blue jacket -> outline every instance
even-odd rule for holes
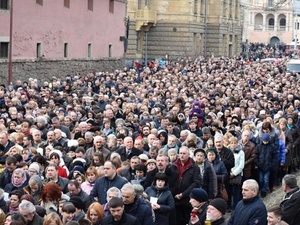
[[[174,199],[170,190],[168,186],[165,187],[161,189],[159,189],[155,186],[153,181],[153,184],[145,190],[148,196],[149,201],[151,197],[159,198],[158,199],[156,204],[160,205],[160,209],[156,210],[154,210],[155,216],[155,224],[159,225],[164,224],[169,224],[169,215],[172,209],[176,208],[175,207]]]
[[[278,162],[281,163],[285,164],[286,159],[286,155],[285,148],[286,150],[285,144],[283,140],[279,139],[279,143],[278,154],[277,152],[278,156]]]
[[[93,188],[91,191],[90,196],[92,199],[92,201],[94,201],[94,197],[98,197],[98,202],[103,205],[104,204],[108,201],[106,200],[107,196],[107,190],[112,187],[116,187],[119,189],[120,189],[124,186],[123,185],[127,183],[127,180],[124,178],[118,175],[117,175],[111,180],[109,180],[109,179],[105,177],[101,177],[97,179]]]
[[[266,171],[270,171],[274,169],[272,168],[277,168],[278,157],[277,154],[277,148],[273,144],[269,142],[268,144],[264,144],[262,143],[257,145],[255,151],[255,157],[254,161],[259,170]]]
[[[240,201],[237,205],[230,218],[227,225],[266,225],[267,223],[267,212],[266,207],[259,197],[258,195],[250,199],[244,199]]]
[[[153,225],[153,220],[151,208],[144,200],[136,196],[134,201],[132,204],[128,204],[124,205],[125,209],[125,212],[135,217],[139,220],[140,225]]]

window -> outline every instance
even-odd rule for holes
[[[9,46],[9,42],[1,42],[0,45],[0,58],[8,58]]]
[[[141,32],[139,31],[138,30],[137,35],[136,50],[140,52],[141,52],[141,48],[142,44],[141,41],[142,43]]]
[[[109,11],[110,13],[114,13],[114,0],[109,0]]]
[[[0,0],[0,9],[3,10],[8,10],[9,8],[9,0]]]
[[[64,7],[69,8],[70,8],[70,0],[64,0]]]
[[[64,57],[67,58],[68,56],[68,43],[64,43]]]
[[[43,0],[36,0],[36,3],[40,5],[43,5]]]
[[[93,11],[93,0],[88,0],[88,10]]]
[[[91,56],[92,44],[90,42],[88,45],[88,58],[91,58]]]
[[[274,5],[274,0],[268,0],[268,7],[273,7]]]
[[[36,57],[39,58],[41,57],[41,43],[37,43],[36,52]]]
[[[138,0],[138,10],[142,9],[142,1],[140,0]]]
[[[112,57],[112,44],[109,44],[109,48],[108,57]]]

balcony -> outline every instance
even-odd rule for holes
[[[147,7],[143,8],[145,9],[137,10],[135,15],[136,23],[136,31],[139,31],[143,29],[145,30],[149,30],[149,28],[156,25],[157,21],[157,13],[155,10],[151,10]]]

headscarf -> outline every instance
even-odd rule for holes
[[[17,168],[19,169],[15,169],[13,172],[12,177],[12,181],[11,181],[13,185],[13,186],[17,187],[21,187],[25,183],[27,179],[26,173],[23,169]],[[13,178],[14,174],[22,174],[22,179],[20,184],[16,184],[15,185],[14,180]]]

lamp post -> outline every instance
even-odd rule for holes
[[[9,58],[8,75],[8,84],[10,84],[11,83],[13,78],[12,69],[12,43],[13,27],[13,0],[11,0],[10,3],[10,29],[9,46]]]
[[[205,0],[205,13],[204,11],[205,15],[204,21],[205,27],[204,42],[204,56],[206,59],[207,55],[207,25],[208,9],[208,0]]]

